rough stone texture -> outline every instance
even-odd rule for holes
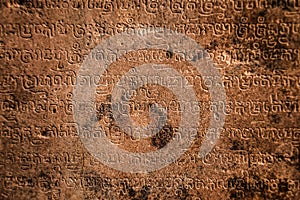
[[[222,0],[150,1],[146,0],[124,1],[80,0],[0,0],[0,125],[0,199],[196,199],[299,199],[300,183],[299,163],[300,79],[299,66],[300,2],[296,0],[252,0],[245,1]],[[72,94],[75,77],[86,55],[100,42],[127,28],[150,27],[165,27],[183,33],[197,41],[206,49],[210,57],[220,70],[227,96],[226,119],[221,136],[213,150],[202,159],[197,156],[208,127],[209,114],[214,104],[209,101],[209,94],[203,81],[197,79],[193,85],[201,106],[200,119],[200,126],[194,143],[177,161],[162,169],[149,173],[126,173],[112,169],[101,163],[88,152],[78,137],[78,129],[73,118]],[[196,77],[197,73],[190,64],[175,53],[161,50],[141,50],[127,54],[112,64],[107,73],[100,81],[108,81],[110,85],[99,89],[95,95],[97,102],[96,112],[100,125],[110,140],[121,148],[133,152],[155,151],[163,147],[176,136],[180,115],[175,103],[169,107],[168,120],[163,129],[154,137],[136,141],[118,129],[111,114],[110,93],[116,82],[111,78],[120,76],[133,67],[153,62],[171,65],[186,77]],[[131,110],[131,116],[138,124],[145,125],[149,123],[149,105],[162,102],[170,102],[177,99],[168,89],[158,85],[147,85],[130,100],[141,107]],[[105,90],[105,96],[98,95]],[[223,106],[221,101],[216,106]]]

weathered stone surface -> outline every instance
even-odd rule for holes
[[[277,1],[271,0],[243,1],[223,0],[210,1],[206,0],[160,1],[137,0],[133,1],[75,0],[52,1],[48,0],[0,0],[0,178],[0,199],[199,199],[299,199],[300,185],[299,181],[300,85],[299,51],[300,41],[300,2],[296,0]],[[144,85],[135,91],[122,94],[122,101],[128,100],[129,116],[136,126],[146,126],[150,124],[153,116],[167,117],[160,131],[150,137],[139,138],[120,128],[123,124],[113,114],[113,91],[121,77],[136,78],[134,74],[139,66],[150,63],[160,66],[167,65],[181,74],[181,78],[164,75],[163,68],[157,84],[153,84],[155,77],[143,77]],[[128,52],[123,49],[106,49],[108,54],[98,51],[90,54],[98,45],[123,32],[129,32],[141,28],[148,29],[164,28],[183,34],[199,43],[204,50],[196,53],[175,51],[177,45],[193,49],[186,38],[167,45],[166,41],[176,37],[169,33],[155,33],[157,43],[147,43],[148,47]],[[162,151],[173,141],[180,142],[187,131],[181,129],[182,114],[193,111],[199,112],[199,117],[188,122],[199,122],[192,144],[173,162],[175,149],[169,151],[170,155],[159,157],[160,161],[141,160],[143,153]],[[112,169],[108,163],[115,163],[125,158],[116,153],[112,155],[103,151],[97,156],[107,161],[99,160],[94,154],[100,146],[94,145],[88,147],[84,141],[88,138],[97,140],[100,136],[108,139],[115,147],[137,155],[136,166],[136,173],[125,172],[129,167],[128,163],[119,163],[125,170]],[[103,74],[83,77],[80,73],[89,55],[96,61],[103,60],[111,63]],[[167,87],[180,82],[195,92],[198,102],[180,102],[180,97]],[[77,102],[74,93],[75,88],[87,88],[95,84],[93,104],[89,105]],[[193,62],[203,61],[214,64],[220,76],[201,74]],[[81,119],[98,125],[98,129],[88,130],[90,123],[82,127],[73,113],[88,112],[95,113],[90,119]],[[151,163],[167,162],[166,166],[150,172],[138,173],[139,166]],[[227,101],[212,101],[211,87],[224,88]],[[217,141],[203,158],[198,156],[208,135],[210,141]],[[128,43],[141,44],[137,37],[132,41],[122,37],[116,44],[128,48]],[[217,130],[210,127],[212,119],[222,120],[224,114],[224,124]],[[143,73],[156,71],[155,67]],[[92,101],[86,96],[86,102]],[[220,77],[223,83],[217,82]],[[102,66],[92,66],[98,69]]]

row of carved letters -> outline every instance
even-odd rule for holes
[[[44,141],[50,138],[62,138],[64,137],[69,138],[78,137],[80,132],[80,137],[102,137],[106,134],[111,137],[115,140],[122,142],[125,138],[125,134],[119,133],[115,135],[110,135],[110,129],[107,130],[105,127],[94,129],[86,128],[86,129],[78,127],[78,124],[74,123],[65,123],[63,124],[42,126],[34,125],[26,127],[13,127],[3,124],[1,125],[0,130],[0,137],[8,139],[9,143],[18,144],[32,139],[39,138],[43,138]],[[249,127],[244,128],[227,127],[220,129],[221,135],[218,137],[215,133],[216,129],[200,130],[196,130],[176,129],[176,139],[180,140],[182,136],[181,135],[188,131],[194,132],[196,134],[201,138],[212,137],[222,138],[223,137],[234,139],[246,140],[250,140],[256,138],[267,141],[278,142],[282,141],[299,143],[300,133],[300,128],[284,127],[285,128],[265,127],[257,127],[253,128]],[[131,128],[129,127],[125,130],[130,132]],[[137,141],[140,138],[135,138],[131,140]]]
[[[100,177],[93,175],[88,175],[80,177],[72,176],[64,176],[60,178],[48,176],[44,178],[27,175],[3,175],[0,177],[1,183],[1,188],[8,190],[21,187],[26,188],[38,187],[41,190],[50,190],[63,186],[69,188],[89,188],[96,187],[104,191],[113,190],[118,190],[125,187],[123,185],[125,182],[136,187],[141,188],[146,185],[147,185],[153,189],[160,189],[164,188],[169,190],[176,189],[183,187],[187,189],[210,190],[208,191],[238,189],[236,190],[249,189],[260,191],[263,190],[273,193],[277,193],[279,190],[279,184],[283,182],[287,183],[287,190],[296,192],[299,188],[299,180],[295,179],[288,179],[286,180],[274,178],[257,180],[247,177],[236,178],[235,182],[233,177],[227,175],[222,178],[200,178],[175,177],[154,178],[141,178],[137,179]],[[45,188],[45,185],[53,187]]]
[[[0,37],[11,37],[13,36],[28,39],[34,37],[41,37],[41,36],[50,38],[60,36],[72,35],[73,37],[78,39],[85,38],[88,36],[94,37],[114,35],[118,33],[125,32],[129,33],[135,29],[140,28],[148,29],[152,31],[159,30],[160,34],[164,31],[162,28],[173,30],[190,35],[213,35],[217,37],[221,37],[234,35],[239,39],[248,39],[255,40],[266,39],[273,43],[288,44],[288,35],[300,35],[300,23],[292,22],[270,23],[261,22],[255,23],[251,23],[245,22],[241,23],[233,22],[226,22],[204,23],[199,22],[195,23],[190,22],[187,24],[142,24],[144,23],[136,24],[127,24],[126,22],[114,24],[104,23],[76,23],[78,24],[67,23],[62,20],[58,21],[53,23],[34,23],[26,24],[14,23],[0,24]]]
[[[194,0],[172,1],[165,1],[165,3],[162,3],[158,0],[145,1],[141,0],[137,0],[130,2],[122,0],[121,1],[103,0],[73,0],[75,1],[67,0],[32,0],[34,1],[29,1],[24,4],[27,8],[31,8],[56,9],[72,9],[76,10],[81,9],[96,9],[105,13],[112,13],[118,10],[124,11],[133,10],[137,10],[144,9],[148,13],[153,13],[171,11],[169,12],[178,14],[199,12],[201,14],[206,15],[215,12],[215,10],[222,11],[230,9],[234,12],[239,12],[249,10],[263,9],[279,7],[288,8],[292,10],[298,10],[300,6],[300,2],[297,0],[284,0],[280,1],[274,0],[219,0],[220,1],[212,0]],[[18,3],[18,0],[11,0],[5,1],[1,0],[0,7],[9,7],[7,2],[14,3]]]
[[[246,151],[240,151],[232,150],[234,151],[223,150],[220,152],[211,152],[203,158],[199,159],[196,154],[191,154],[176,161],[175,162],[179,167],[188,163],[198,163],[198,161],[205,165],[216,165],[229,166],[233,164],[246,167],[254,167],[265,165],[272,165],[284,162],[295,164],[299,162],[299,148],[292,146],[291,152],[287,153],[265,153],[267,152],[250,153]],[[88,160],[83,161],[83,154],[77,153],[74,154],[69,152],[59,153],[42,154],[29,152],[19,152],[18,154],[11,152],[0,152],[0,167],[11,167],[11,165],[17,165],[20,169],[25,170],[33,169],[46,164],[58,165],[64,168],[75,171],[78,170],[82,163],[86,162],[90,165],[94,165],[98,163]],[[163,157],[159,158],[150,158],[144,160],[137,156],[127,161],[133,164],[164,162],[168,162],[168,158]],[[98,155],[105,160],[105,163],[115,163],[122,162],[119,155],[114,153],[110,154],[106,153],[102,153]]]
[[[177,76],[159,77],[161,76],[122,76],[122,80],[126,83],[146,85],[147,84],[158,84],[165,87],[178,86],[182,88],[197,87],[207,92],[209,87],[222,85],[225,89],[236,88],[242,91],[253,89],[257,87],[261,88],[293,89],[300,89],[300,75],[292,75],[275,73],[271,74],[250,74],[252,73],[244,74],[243,73],[239,75],[226,75],[222,76],[222,83],[218,82],[220,77],[214,76],[204,76],[203,78],[199,75]],[[92,86],[96,86],[96,94],[103,95],[107,95],[111,92],[109,87],[122,84],[124,82],[119,82],[121,75],[105,75],[101,77],[100,75],[89,75],[76,76],[75,72],[71,70],[64,71],[52,74],[28,75],[21,74],[19,75],[0,75],[0,93],[11,93],[15,91],[19,88],[26,90],[33,91],[47,92],[48,89],[57,87],[61,88],[64,86],[68,88],[76,85],[88,87]],[[141,94],[150,98],[151,91],[145,89],[125,91],[123,88],[124,97],[125,96]],[[162,97],[159,91],[155,91],[155,97],[158,98]]]
[[[0,61],[12,63],[12,62],[24,64],[31,64],[37,61],[52,61],[65,62],[69,64],[80,64],[87,58],[97,61],[104,61],[113,62],[119,60],[124,60],[130,62],[137,62],[153,60],[154,61],[166,61],[169,59],[161,55],[150,52],[149,54],[139,53],[137,57],[127,56],[125,50],[120,49],[116,51],[100,51],[90,54],[85,50],[49,49],[5,49],[0,51]],[[299,49],[266,49],[268,50],[238,48],[234,49],[230,48],[231,49],[212,49],[202,50],[198,52],[173,52],[175,56],[175,61],[191,61],[196,58],[210,60],[208,59],[213,59],[219,68],[223,68],[228,66],[231,64],[252,64],[259,60],[272,62],[276,61],[295,62],[299,64],[300,54]],[[120,57],[123,53],[126,57]]]
[[[215,102],[208,102],[204,101],[198,102],[176,102],[175,100],[168,102],[163,100],[159,101],[161,105],[171,111],[175,112],[183,110],[190,110],[207,112],[207,108],[214,113],[218,111],[223,113],[226,115],[235,115],[246,116],[250,115],[254,116],[261,115],[267,115],[271,113],[296,113],[300,112],[300,100],[294,98],[290,99],[278,100],[278,96],[271,95],[269,99],[264,101],[254,100],[242,101],[236,100],[224,102],[223,101]],[[13,117],[17,113],[26,113],[33,112],[37,114],[44,113],[54,114],[63,113],[67,115],[73,115],[74,110],[81,112],[94,112],[101,111],[102,102],[97,102],[95,103],[91,101],[81,102],[73,101],[62,99],[57,99],[40,98],[36,100],[21,101],[13,99],[5,99],[0,101],[0,110],[3,116],[11,114]],[[121,113],[126,114],[126,111],[130,110],[135,111],[146,111],[148,107],[149,102],[147,101],[135,102],[131,101],[127,103],[123,102],[119,102],[115,104],[117,110]],[[183,107],[179,107],[181,103]]]

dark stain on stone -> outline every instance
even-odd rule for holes
[[[132,187],[129,187],[128,190],[129,196],[134,197],[136,193],[135,190],[134,191]]]
[[[137,200],[148,200],[148,197],[150,193],[150,187],[148,186],[143,186],[139,193],[138,197],[134,199]]]
[[[112,108],[111,104],[107,103],[102,103],[99,107],[98,106],[96,111],[97,113],[97,119],[100,120],[105,116],[110,114],[112,109]]]
[[[275,115],[271,115],[271,122],[277,124],[280,122],[280,117],[279,116],[274,114]]]
[[[230,148],[230,150],[244,150],[244,146],[241,141],[238,141],[236,140],[232,142],[233,144]]]
[[[26,5],[28,2],[28,0],[17,0],[16,3],[20,5]]]
[[[275,156],[278,161],[280,162],[285,160],[285,159],[284,155],[280,154],[276,154]]]
[[[218,44],[216,40],[212,40],[214,41],[210,42],[210,49],[215,49],[218,45],[216,44]]]
[[[157,148],[160,149],[162,148],[173,138],[174,132],[175,131],[173,127],[169,125],[165,125],[160,132],[155,135],[155,136],[151,138],[151,144]]]
[[[166,55],[167,59],[174,57],[173,56],[173,52],[169,51],[166,51]]]
[[[180,200],[186,200],[187,199],[189,195],[187,189],[183,186],[179,186],[178,190],[177,191],[177,195]]]
[[[41,187],[44,189],[49,190],[51,189],[51,181],[50,181],[51,179],[49,175],[42,171],[39,173],[39,177],[42,181],[43,179],[43,183]]]
[[[288,183],[286,182],[280,182],[278,185],[279,192],[288,192],[289,191],[288,187]]]
[[[42,132],[42,136],[47,137],[48,135],[47,131],[45,130],[43,131]]]
[[[239,44],[239,42],[237,38],[235,36],[232,41],[235,45],[238,44]]]
[[[260,11],[258,14],[258,15],[263,17],[266,16],[267,10],[262,10],[264,11]]]

